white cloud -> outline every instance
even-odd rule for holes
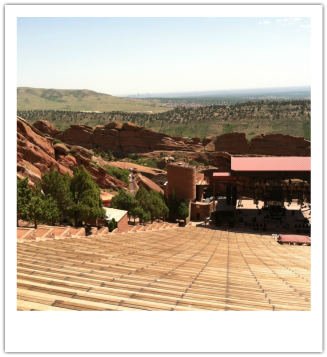
[[[308,25],[302,25],[299,27],[304,28],[310,28],[312,26]]]
[[[292,21],[300,21],[303,19],[301,18],[294,18],[290,17],[290,18],[277,19],[276,21],[279,22],[288,22],[288,23]]]

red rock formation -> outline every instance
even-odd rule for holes
[[[215,137],[213,140],[206,144],[205,149],[206,152],[216,152],[220,151],[227,152],[231,154],[240,154],[245,155],[249,153],[249,144],[244,133],[228,133]],[[203,141],[206,143],[208,139],[207,140]]]
[[[85,125],[70,125],[72,126],[68,129],[55,136],[55,138],[59,139],[63,142],[68,144],[82,146],[88,148],[93,148],[92,137],[93,132],[93,128],[89,126]]]
[[[21,118],[17,118],[17,133],[24,137],[28,142],[33,144],[38,147],[47,154],[51,157],[53,158],[55,157],[55,153],[53,148],[51,144],[45,137],[45,135],[35,128],[28,122]]]
[[[76,159],[78,164],[87,164],[91,161],[93,156],[93,152],[90,150],[85,149],[84,147],[78,146],[73,146],[71,149],[72,156],[73,155]]]
[[[61,133],[62,132],[49,122],[45,120],[38,120],[37,122],[32,125],[39,130],[39,131],[45,135],[47,135],[52,138]]]
[[[125,188],[127,188],[127,185],[122,181],[114,178],[108,175],[105,170],[97,169],[91,166],[88,165],[84,167],[91,173],[91,174],[94,181],[98,184],[100,188],[104,188],[109,189],[111,188],[115,190]]]
[[[40,181],[42,175],[40,170],[29,162],[23,159],[22,159],[17,162],[17,174],[21,177],[27,177],[32,181]]]
[[[69,152],[70,151],[65,144],[61,143],[58,143],[53,146],[53,147],[55,150],[56,151],[63,154],[67,155]]]
[[[25,121],[17,117],[17,159],[18,167],[21,171],[25,161],[34,166],[34,170],[30,165],[29,172],[40,172],[43,174],[49,171],[52,166],[62,174],[64,174],[69,171],[69,169],[59,164],[55,159],[55,153],[53,148],[47,139],[43,136],[39,134],[38,130]],[[38,180],[39,178],[35,176],[33,179]],[[28,177],[32,179],[32,175]]]
[[[71,127],[55,137],[68,144],[81,146],[90,149],[97,145],[106,151],[123,152],[129,153],[140,152],[146,152],[154,150],[186,150],[199,151],[203,150],[202,144],[196,140],[192,141],[187,141],[180,137],[171,137],[162,133],[156,132],[151,129],[139,126],[130,122],[122,124],[113,122],[103,126],[98,126],[94,128],[84,125],[71,125]]]
[[[101,188],[109,188],[120,189],[128,186],[125,183],[108,175],[105,169],[100,168],[96,169],[87,164],[92,160],[93,152],[82,147],[73,146],[70,151],[77,156],[75,157],[68,155],[57,155],[57,161],[55,157],[55,151],[50,142],[38,129],[33,127],[27,122],[21,118],[17,118],[17,177],[28,177],[33,182],[40,181],[42,175],[49,171],[53,167],[62,174],[69,173],[72,177],[72,172],[75,167],[84,164],[86,168],[91,174],[93,178]],[[33,186],[32,182],[30,185]]]
[[[111,161],[113,162],[107,162],[106,166],[112,167],[116,167],[122,169],[128,170],[129,168],[133,168],[133,170],[137,173],[139,173],[149,178],[150,179],[159,186],[162,186],[167,180],[167,172],[162,170],[143,166],[127,162]]]
[[[155,191],[163,193],[163,189],[161,189],[158,185],[148,178],[139,173],[137,176],[137,181],[139,186],[142,186],[148,190],[155,190]]]
[[[257,135],[252,138],[251,141],[249,153],[252,154],[262,155],[281,156],[311,156],[311,142],[301,137],[279,134],[260,134],[262,135]]]
[[[72,171],[73,171],[74,167],[78,166],[78,165],[76,161],[75,157],[68,155],[59,155],[57,159],[57,162],[62,165],[66,167]]]

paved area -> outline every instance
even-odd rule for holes
[[[19,242],[17,244],[17,310],[50,311],[81,310],[118,311],[147,310],[190,311],[227,310],[248,311],[311,310],[310,264],[311,247],[279,245],[271,235],[224,231],[211,227],[189,227],[166,230],[150,231],[122,235],[114,234],[89,238],[85,237]]]

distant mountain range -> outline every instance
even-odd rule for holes
[[[49,110],[82,111],[92,111],[96,112],[113,111],[136,112],[145,113],[155,113],[167,111],[170,108],[163,107],[158,100],[147,100],[127,98],[122,98],[102,93],[98,93],[91,90],[71,90],[22,87],[17,87],[17,106],[18,110]]]
[[[268,88],[246,89],[224,90],[195,91],[185,92],[175,92],[157,93],[133,94],[125,96],[131,98],[179,98],[202,97],[253,97],[259,100],[259,97],[282,98],[288,99],[292,98],[297,99],[309,99],[311,96],[311,86],[298,86],[296,87],[288,87]]]

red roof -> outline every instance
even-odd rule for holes
[[[216,172],[214,173],[213,174],[213,180],[232,181],[235,181],[236,178],[231,176],[231,172]]]
[[[311,157],[231,157],[231,170],[236,171],[311,171]]]
[[[279,235],[279,236],[278,240],[285,243],[311,243],[311,241],[310,237],[306,236],[296,235]]]
[[[231,173],[229,172],[217,172],[213,173],[214,178],[215,177],[222,176],[231,176]]]

